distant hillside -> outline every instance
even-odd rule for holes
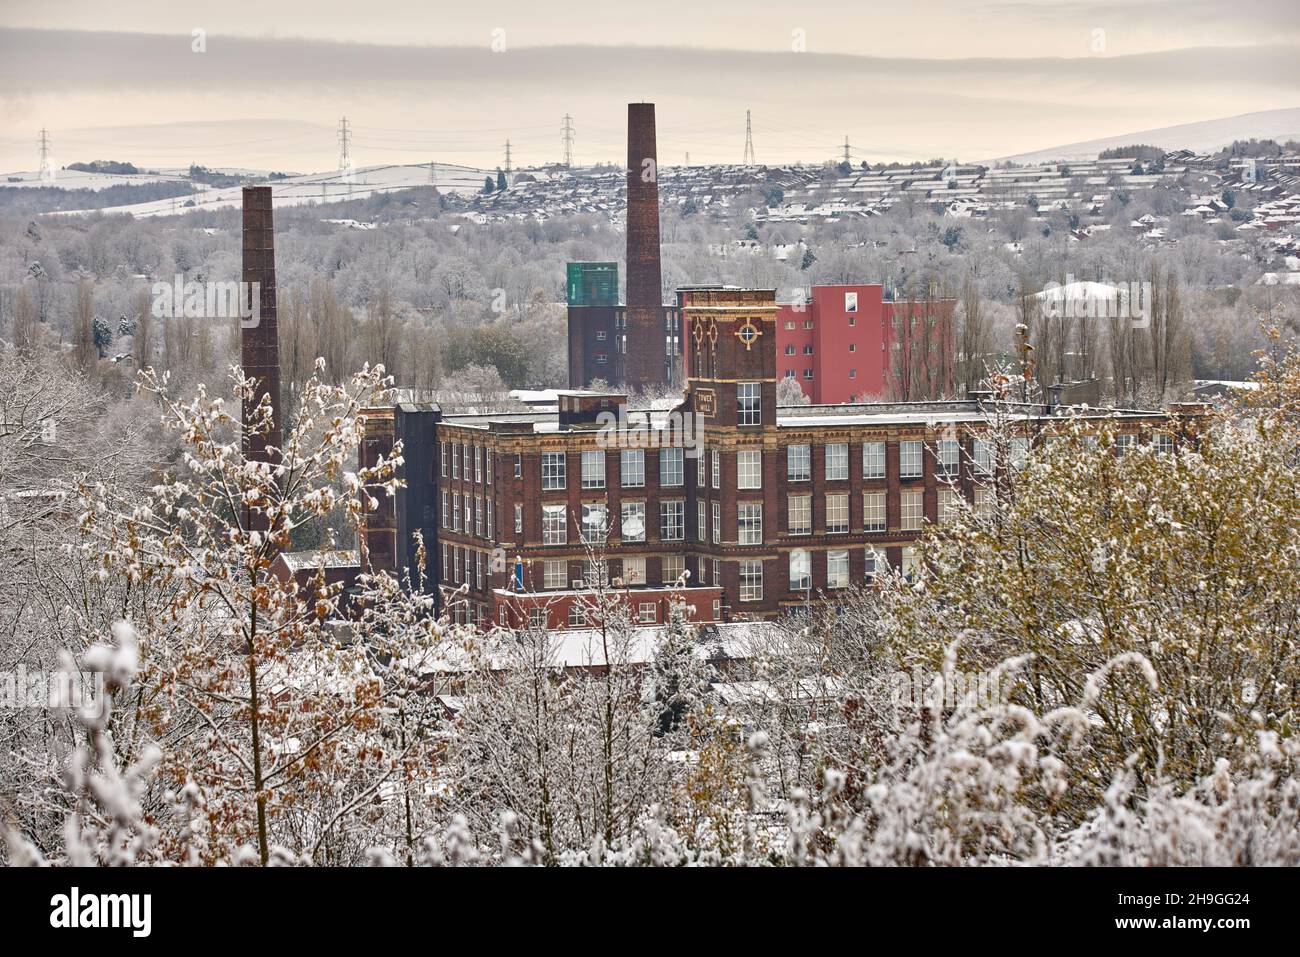
[[[1150,130],[1129,132],[1114,136],[1052,147],[1031,152],[1001,157],[988,162],[1009,161],[1019,163],[1034,163],[1091,159],[1104,150],[1136,144],[1147,144],[1167,150],[1188,149],[1198,152],[1214,152],[1239,139],[1270,138],[1283,142],[1289,139],[1300,139],[1300,107],[1265,111]]]

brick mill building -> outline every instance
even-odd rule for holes
[[[619,596],[645,624],[664,622],[671,603],[681,601],[698,622],[770,619],[894,568],[910,575],[918,562],[914,543],[927,523],[944,522],[964,501],[979,509],[1012,460],[1071,409],[1063,404],[994,406],[986,396],[950,401],[829,403],[828,396],[876,395],[887,380],[891,310],[877,285],[813,287],[803,310],[777,304],[775,291],[716,286],[683,286],[670,306],[661,303],[657,190],[654,178],[654,106],[634,103],[629,108],[627,299],[620,305],[615,263],[570,267],[570,389],[559,393],[556,409],[517,413],[445,414],[435,405],[400,397],[387,407],[367,410],[361,460],[370,465],[402,442],[405,487],[368,514],[359,541],[359,567],[415,572],[417,530],[427,546],[427,580],[454,619],[485,625],[544,624],[553,628],[582,627],[595,583]],[[822,383],[812,405],[777,407],[777,384],[792,368],[789,346],[808,340]],[[1096,412],[1128,442],[1171,441],[1172,418],[1161,412]],[[994,413],[1015,423],[1009,456],[995,456],[987,437]],[[676,385],[674,398],[629,410],[629,392]],[[599,391],[586,388],[596,378],[616,385]]]
[[[427,434],[414,424],[425,417],[435,437],[407,467],[408,489],[366,530],[364,550],[372,564],[387,568],[410,560],[397,549],[420,515],[443,593],[459,592],[449,612],[459,620],[516,626],[529,619],[556,628],[583,626],[583,598],[597,579],[610,582],[643,622],[663,622],[670,601],[683,597],[695,621],[769,619],[819,596],[870,580],[887,565],[910,574],[917,560],[913,544],[926,523],[943,522],[964,501],[981,507],[1000,467],[987,440],[992,400],[776,406],[778,308],[773,291],[699,286],[679,292],[689,375],[679,404],[628,412],[625,392],[561,391],[556,411],[442,416],[434,409],[400,405],[376,413],[372,455],[384,453],[395,435]],[[1016,422],[1015,454],[1075,409],[1002,404],[998,411]],[[1160,412],[1096,412],[1130,442],[1166,441],[1172,420]]]

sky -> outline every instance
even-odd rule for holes
[[[748,109],[758,162],[815,162],[843,156],[846,136],[853,162],[946,158],[982,160],[1083,140],[1300,105],[1300,5],[1294,0],[1120,0],[1116,2],[941,0],[818,0],[529,2],[455,5],[401,0],[338,3],[327,0],[115,1],[64,0],[46,4],[0,0],[0,170],[35,170],[39,131],[48,128],[56,165],[93,159],[123,159],[154,168],[202,164],[313,173],[338,166],[338,120],[347,115],[355,164],[449,162],[493,169],[502,164],[508,139],[515,166],[560,160],[563,116],[572,116],[576,162],[621,161],[627,101],[656,102],[662,163],[740,162]]]

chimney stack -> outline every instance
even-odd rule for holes
[[[633,103],[628,106],[627,220],[626,231],[626,351],[623,356],[624,384],[631,390],[661,385],[665,380],[666,356],[661,281],[655,109],[653,103]]]
[[[251,289],[257,289],[258,302],[257,321],[241,321],[241,360],[244,376],[256,380],[254,397],[243,408],[243,449],[246,460],[268,460],[267,446],[272,446],[278,451],[282,444],[282,415],[274,253],[274,233],[271,186],[243,188],[242,276],[244,295],[251,295]],[[266,435],[250,435],[248,427],[252,412],[267,394],[273,407],[273,427]]]

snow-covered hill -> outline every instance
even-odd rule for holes
[[[71,190],[82,189],[97,191],[120,185],[139,185],[163,182],[188,182],[188,175],[178,170],[173,170],[127,174],[92,172],[67,169],[56,169],[52,183],[42,181],[39,171],[24,171],[0,174],[0,188],[36,188],[48,186]]]
[[[989,162],[1004,161],[1029,164],[1055,161],[1075,161],[1094,158],[1105,149],[1136,144],[1152,145],[1166,150],[1189,149],[1198,152],[1215,151],[1238,139],[1272,139],[1283,142],[1289,139],[1300,139],[1300,107],[1249,113],[1236,116],[1135,132],[1052,147],[1022,154],[1000,157]]]
[[[385,165],[356,168],[348,178],[337,172],[297,175],[269,182],[276,207],[365,198],[375,194],[430,184],[430,164],[416,165]],[[196,183],[199,192],[191,195],[107,208],[97,211],[107,214],[127,213],[137,217],[174,215],[197,209],[237,208],[241,202],[241,187],[215,188]],[[102,189],[114,184],[168,181],[188,181],[188,176],[166,173],[148,176],[117,176],[109,174],[80,174],[60,170],[55,185],[66,188]],[[482,188],[486,171],[458,165],[434,163],[432,182],[441,192],[471,194]],[[23,178],[22,182],[5,183],[0,180],[0,186],[41,186],[38,174],[9,174]],[[59,215],[75,215],[80,211],[65,211]]]

